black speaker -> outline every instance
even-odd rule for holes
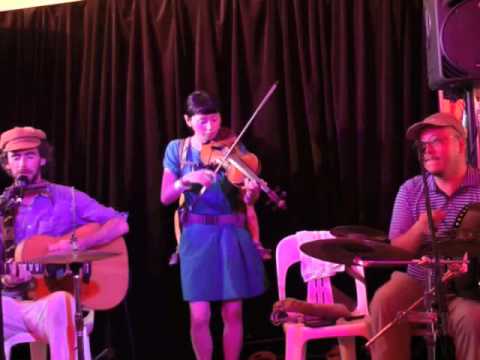
[[[464,86],[471,86],[480,83],[480,48],[479,44],[480,34],[480,0],[423,0],[424,10],[424,19],[426,31],[426,42],[428,77],[429,85],[433,90]]]

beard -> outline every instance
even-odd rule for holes
[[[37,170],[29,179],[30,184],[38,183],[41,178],[41,171],[42,170],[38,169]]]
[[[21,173],[16,176],[13,177],[14,181],[21,177],[26,178],[29,186],[29,184],[34,184],[40,181],[41,179],[41,170],[40,168],[35,171],[31,173]]]

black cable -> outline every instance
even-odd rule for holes
[[[425,204],[431,240],[432,252],[434,257],[433,276],[435,292],[435,303],[438,316],[436,326],[432,326],[433,352],[433,357],[436,358],[436,352],[437,344],[441,354],[442,353],[446,354],[448,351],[445,339],[448,333],[448,309],[446,303],[445,289],[442,282],[443,269],[440,263],[440,258],[437,244],[436,231],[435,225],[433,221],[432,210],[428,184],[428,173],[424,166],[424,153],[427,147],[419,142],[417,147],[419,160],[424,188],[423,189],[425,200]],[[433,310],[432,304],[429,304],[430,309],[426,308],[428,312]]]

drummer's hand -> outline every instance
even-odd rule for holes
[[[420,225],[423,233],[427,235],[430,234],[430,231],[428,223],[428,218],[427,213],[422,213],[419,217],[418,221],[417,221]],[[432,218],[435,226],[436,226],[441,223],[444,219],[446,215],[445,211],[441,209],[435,209],[437,210],[432,210]]]
[[[22,264],[18,264],[13,262],[13,263],[8,264],[11,273],[7,274],[2,277],[2,283],[7,287],[13,287],[20,284],[30,281],[32,277],[31,272],[27,271],[25,266]]]
[[[453,275],[457,275],[465,273],[468,271],[468,264],[469,260],[468,257],[468,253],[465,253],[461,261],[451,263],[447,265],[447,267],[448,271],[452,273]]]
[[[244,193],[243,194],[243,200],[245,204],[249,205],[253,204],[257,201],[260,194],[260,185],[254,180],[248,179],[250,178],[246,178],[245,177],[244,182],[242,189]]]
[[[422,256],[418,262],[417,261],[417,265],[423,266],[421,265],[423,265],[427,266],[432,264],[432,258],[427,256]]]
[[[214,182],[215,182],[216,177],[215,173],[211,170],[207,169],[201,169],[186,174],[181,178],[181,182],[187,186],[196,183],[206,187],[208,187]]]

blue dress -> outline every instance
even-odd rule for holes
[[[262,260],[247,229],[230,224],[217,225],[192,224],[183,227],[179,247],[182,291],[185,301],[218,301],[243,299],[259,295],[265,291],[265,274]],[[215,181],[197,201],[198,190],[184,192],[187,208],[193,203],[192,213],[203,215],[219,215],[235,213],[234,205],[238,196],[238,190],[229,183],[221,172]],[[186,149],[186,160],[181,169],[180,162],[180,153],[181,139],[177,139],[170,142],[166,148],[163,166],[171,171],[179,177],[189,172],[202,168],[199,152],[190,146]]]

